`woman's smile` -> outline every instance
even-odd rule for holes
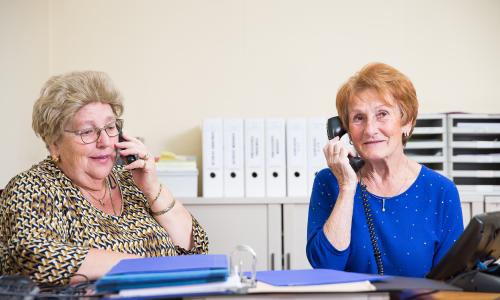
[[[93,161],[100,163],[106,163],[113,159],[112,155],[94,155],[89,158]]]

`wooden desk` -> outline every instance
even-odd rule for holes
[[[321,293],[315,294],[264,294],[232,295],[228,295],[201,297],[185,298],[191,300],[252,300],[275,299],[292,299],[296,300],[323,299],[341,299],[346,300],[350,299],[357,300],[361,299],[372,300],[381,300],[385,299],[400,300],[409,299],[411,295],[405,293],[403,297],[401,293],[395,292],[388,293],[380,292],[375,292],[373,293],[333,293],[325,294]],[[415,298],[411,298],[413,300],[481,300],[496,300],[500,299],[500,293],[482,293],[468,292],[442,291],[430,294],[424,294],[425,291],[413,294]]]
[[[441,291],[431,295],[427,298],[423,297],[422,298],[418,297],[416,299],[422,300],[422,299],[445,300],[467,300],[471,299],[478,300],[487,300],[500,299],[500,293],[486,293],[466,292],[446,291]]]

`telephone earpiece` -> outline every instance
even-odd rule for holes
[[[330,118],[329,118],[327,122],[327,131],[328,139],[330,140],[338,136],[341,137],[348,132],[342,127],[340,120],[338,116]],[[357,172],[363,167],[364,163],[364,161],[359,157],[354,157],[350,155],[348,157],[350,165],[355,170],[353,171]]]

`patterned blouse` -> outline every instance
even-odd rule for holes
[[[38,283],[61,285],[68,284],[70,277],[76,273],[91,247],[144,256],[167,256],[187,254],[202,254],[208,252],[208,239],[205,231],[194,218],[192,231],[194,244],[191,249],[186,250],[174,244],[167,232],[148,212],[148,203],[144,195],[134,183],[130,172],[116,165],[112,171],[120,187],[123,201],[123,210],[120,216],[109,215],[93,207],[84,197],[79,189],[48,157],[30,169],[16,176],[10,181],[1,195],[0,204],[0,274],[19,274],[28,275]]]

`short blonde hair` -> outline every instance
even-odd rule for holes
[[[345,129],[349,127],[349,113],[348,108],[349,104],[358,93],[368,89],[373,89],[387,101],[389,102],[385,95],[389,94],[393,97],[400,109],[402,114],[402,124],[406,124],[411,123],[411,129],[408,136],[403,136],[403,145],[405,145],[413,131],[418,113],[418,101],[415,89],[409,78],[396,69],[384,63],[370,63],[364,67],[341,86],[337,94],[336,101],[336,105],[338,114]]]
[[[52,145],[60,139],[67,124],[80,108],[88,104],[96,102],[102,103],[110,105],[116,117],[120,117],[123,112],[123,107],[122,96],[114,87],[111,80],[107,74],[103,72],[93,71],[80,71],[78,72],[71,72],[51,77],[42,88],[39,97],[34,104],[32,116],[32,127],[37,136],[41,137],[47,146]]]

